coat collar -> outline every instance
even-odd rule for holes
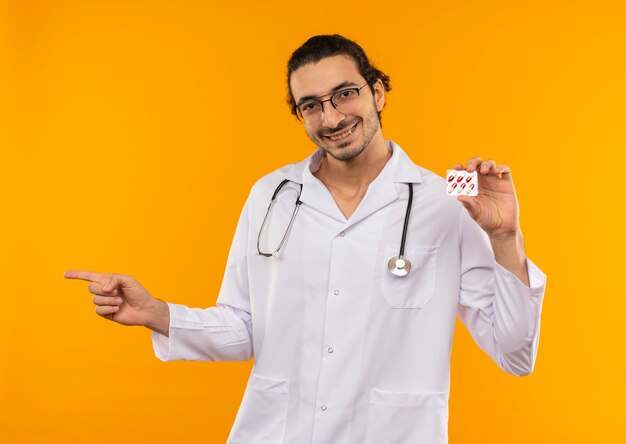
[[[396,183],[422,183],[422,175],[418,166],[414,164],[400,146],[392,141],[386,141],[388,148],[393,154],[383,169],[370,185],[362,201],[357,209],[347,221],[342,214],[327,188],[312,174],[318,169],[324,154],[323,149],[319,148],[305,160],[294,165],[285,178],[304,185],[300,199],[305,205],[310,206],[327,215],[344,223],[342,230],[359,221],[392,202],[398,198]]]

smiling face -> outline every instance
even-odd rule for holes
[[[357,88],[365,84],[366,80],[361,76],[353,59],[345,55],[338,55],[322,59],[318,62],[304,65],[293,72],[290,79],[290,86],[296,105],[313,98],[323,101],[323,112],[319,118],[310,120],[305,118],[303,122],[309,138],[316,144],[337,160],[349,161],[355,158],[365,150],[376,137],[382,140],[378,115],[384,104],[384,88],[379,80],[374,86],[374,94],[367,84],[350,103],[349,109],[337,110],[328,100],[332,94],[347,88]]]

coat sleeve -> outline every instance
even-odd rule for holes
[[[253,356],[252,325],[250,310],[247,263],[247,250],[249,234],[249,197],[240,217],[228,258],[219,296],[216,306],[204,309],[187,307],[183,305],[168,303],[170,315],[169,337],[153,332],[152,337],[153,348],[156,356],[163,361],[185,360],[222,361],[247,361]]]
[[[526,286],[513,274],[498,264],[495,259],[488,236],[469,215],[463,208],[460,221],[461,275],[458,315],[479,347],[484,351],[506,372],[515,375],[522,376],[530,374],[534,367],[538,346],[541,308],[545,289],[546,275],[527,258],[530,287]]]

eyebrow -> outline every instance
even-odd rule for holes
[[[319,100],[320,98],[321,97],[332,94],[340,90],[349,86],[358,86],[355,82],[349,81],[344,81],[333,88],[330,93],[322,95],[323,96],[312,96],[314,95],[306,96],[302,97],[297,103],[296,105],[299,105],[304,102],[311,100]]]

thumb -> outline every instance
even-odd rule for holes
[[[480,206],[473,197],[465,196],[457,196],[457,200],[462,203],[462,204],[468,212],[472,219],[477,220],[480,216],[481,211],[480,210]]]
[[[130,286],[128,280],[131,279],[130,276],[126,276],[115,274],[111,274],[110,278],[107,283],[103,286],[103,290],[109,293],[121,288]]]

